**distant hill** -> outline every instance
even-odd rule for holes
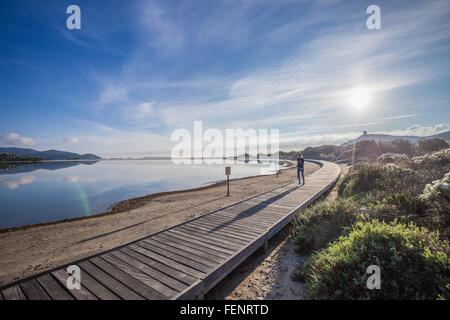
[[[382,134],[369,134],[365,133],[357,138],[353,139],[341,144],[341,147],[346,147],[354,144],[361,141],[367,141],[372,140],[378,142],[389,142],[397,140],[406,140],[412,143],[415,143],[422,139],[441,138],[439,139],[450,140],[450,131],[448,131],[435,135],[423,137],[417,136],[398,136]]]
[[[24,164],[15,162],[7,163],[1,163],[1,153],[0,155],[0,175],[9,175],[19,173],[28,173],[32,172],[36,170],[46,170],[53,171],[61,169],[66,168],[82,165],[93,165],[98,161],[68,161],[46,162],[36,162]]]
[[[8,147],[0,147],[0,153],[6,153],[25,157],[42,159],[43,160],[71,160],[75,159],[84,160],[100,160],[101,158],[94,154],[85,154],[81,155],[76,153],[69,152],[57,150],[38,151],[33,149]]]
[[[443,139],[449,141],[450,139],[450,131],[446,131],[448,132],[444,132],[430,137],[433,138],[438,138]]]
[[[408,157],[419,156],[441,150],[450,148],[450,141],[449,141],[450,132],[447,132],[427,137],[403,136],[397,136],[369,134],[365,134],[358,138],[350,141],[339,146],[335,145],[325,145],[313,147],[309,147],[303,150],[304,158],[342,162],[369,161],[376,161],[380,156],[396,154],[404,155]],[[280,159],[294,159],[297,155],[297,150],[287,152],[280,151]],[[391,157],[384,157],[388,159]]]

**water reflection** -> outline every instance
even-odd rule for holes
[[[18,188],[23,185],[31,184],[34,180],[35,179],[34,176],[28,175],[29,176],[24,176],[17,178],[10,179],[6,179],[3,183],[8,189],[13,190]]]
[[[63,182],[64,181],[71,182],[75,183],[79,181],[80,178],[76,176],[68,176],[66,177],[62,177]]]
[[[81,165],[93,165],[99,161],[50,161],[48,162],[22,163],[0,163],[0,175],[5,174],[12,174],[32,172],[39,169],[50,170],[52,171]]]
[[[113,203],[130,198],[160,192],[186,189],[200,186],[225,179],[224,165],[175,165],[169,160],[107,160],[82,162],[68,161],[14,165],[7,168],[0,169],[0,228],[5,228],[85,216],[106,211]],[[273,168],[268,162],[247,159],[226,165],[232,167],[232,178],[274,173]]]

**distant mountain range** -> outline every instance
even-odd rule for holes
[[[73,167],[81,165],[94,165],[98,161],[87,160],[83,161],[66,161],[44,162],[39,162],[27,163],[26,165],[14,163],[7,163],[2,165],[0,160],[0,175],[9,175],[19,173],[29,173],[38,170],[46,170],[53,171],[66,168]]]
[[[38,158],[44,160],[75,160],[73,159],[80,160],[99,160],[101,159],[98,155],[87,153],[89,154],[82,154],[82,155],[75,153],[57,150],[38,151],[33,149],[8,147],[0,147],[0,153],[6,153],[13,154],[19,156],[33,158]]]
[[[401,139],[406,140],[412,143],[416,143],[418,141],[422,139],[426,139],[439,138],[445,140],[450,140],[450,131],[430,136],[423,137],[417,136],[398,136],[382,134],[369,134],[365,133],[357,138],[353,139],[341,144],[341,147],[345,147],[361,141],[373,140],[379,142],[387,142]]]

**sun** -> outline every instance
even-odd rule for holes
[[[363,87],[356,87],[358,88],[354,88],[351,92],[350,99],[350,105],[356,109],[359,110],[365,109],[368,106],[370,98],[370,95],[367,89]]]

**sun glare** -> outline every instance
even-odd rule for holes
[[[367,107],[369,103],[370,97],[368,90],[362,87],[358,87],[354,89],[353,89],[351,93],[350,100],[350,105],[355,108],[359,110],[363,109]]]

